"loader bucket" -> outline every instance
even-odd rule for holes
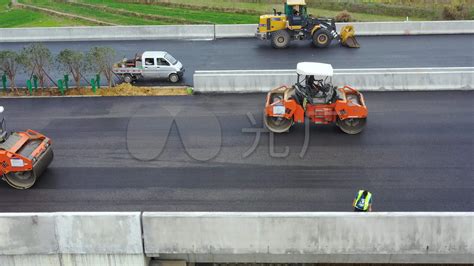
[[[11,186],[18,189],[28,189],[34,185],[38,177],[42,175],[42,174],[51,163],[54,156],[53,151],[50,145],[37,159],[33,164],[33,169],[29,171],[17,172],[11,172],[5,175],[5,181]]]
[[[361,46],[360,45],[356,39],[355,36],[355,31],[353,26],[351,25],[346,25],[348,26],[344,26],[341,30],[340,37],[341,35],[341,44],[349,48],[358,48]]]

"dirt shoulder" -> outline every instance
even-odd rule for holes
[[[95,96],[160,96],[183,95],[188,95],[192,94],[192,89],[188,87],[145,87],[133,86],[129,84],[121,84],[111,88],[102,88],[98,89],[94,92],[91,88],[70,88],[62,93],[56,88],[41,89],[35,90],[31,93],[26,89],[19,89],[18,92],[12,91],[0,91],[0,97],[5,96],[13,97],[24,96]]]

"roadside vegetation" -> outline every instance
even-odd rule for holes
[[[52,16],[40,11],[11,7],[10,0],[0,0],[0,27],[95,25],[101,24],[110,25],[154,25],[177,24],[242,24],[257,23],[259,15],[272,13],[273,8],[280,11],[283,9],[282,0],[117,0],[77,0],[73,1],[63,0],[19,0],[18,3],[92,19],[97,21],[89,21],[65,17]],[[307,0],[309,12],[315,16],[335,18],[339,21],[390,21],[415,20],[435,20],[474,19],[474,0],[335,0],[331,1],[321,0]]]
[[[26,0],[18,2],[48,9],[65,13],[96,19],[96,20],[110,23],[120,25],[160,25],[165,23],[157,21],[139,18],[140,17],[129,16],[116,14],[106,11],[100,9],[95,7],[90,7],[82,6],[71,3],[64,1],[38,0]]]
[[[36,92],[33,96],[43,96],[47,97],[52,96],[167,96],[188,95],[192,94],[192,90],[187,87],[154,87],[134,86],[130,84],[121,84],[112,88],[108,87],[99,89],[95,92],[90,88],[81,87],[79,88],[71,88],[63,92],[62,92],[57,88],[49,88]],[[0,96],[31,96],[31,94],[26,90],[20,90],[19,93],[14,93],[10,91],[4,91],[0,90]]]
[[[407,16],[412,20],[422,19],[425,20],[434,20],[453,19],[449,17],[444,16],[452,10],[457,19],[474,19],[474,0],[328,0],[306,0],[309,8],[309,12],[317,16],[322,16],[335,17],[336,14],[344,10],[350,12],[355,20],[360,21],[397,20],[405,20]],[[274,8],[278,10],[282,9],[282,0],[122,0],[118,2],[149,4],[152,5],[162,5],[172,7],[197,7],[206,10],[223,10],[229,12],[256,12],[259,14],[267,13]]]
[[[27,9],[13,8],[10,3],[10,0],[0,0],[0,27],[8,28],[21,27],[47,27],[70,26],[84,26],[93,25],[93,24],[68,18],[54,17],[44,13],[28,10]]]
[[[116,54],[115,50],[109,47],[93,47],[87,52],[65,49],[54,55],[47,47],[40,43],[33,43],[23,48],[20,52],[8,50],[0,50],[0,96],[41,96],[82,95],[111,96],[147,96],[170,95],[186,95],[194,93],[191,88],[181,86],[165,87],[153,87],[133,86],[129,84],[114,84],[117,79],[112,70]],[[20,73],[27,77],[26,87],[18,87],[16,80]],[[107,86],[101,87],[101,79],[107,80]],[[58,79],[51,74],[53,72],[58,73],[62,76]],[[88,84],[83,86],[80,84]]]

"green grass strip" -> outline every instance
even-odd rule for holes
[[[104,5],[108,7],[132,11],[138,13],[153,15],[165,16],[171,18],[181,19],[198,22],[206,21],[210,23],[221,24],[239,24],[258,23],[258,15],[250,14],[228,13],[224,12],[208,11],[196,9],[179,8],[157,5],[153,5],[129,3],[124,3],[108,0],[83,0],[84,3],[100,5]]]
[[[1,0],[0,5],[1,9],[0,10],[0,28],[27,27],[50,27],[73,26],[90,26],[94,25],[94,24],[78,20],[58,17],[54,17],[44,13],[23,9],[16,8],[10,9],[7,8],[8,1]]]
[[[45,0],[23,0],[19,2],[27,4],[33,5],[50,9],[66,13],[92,18],[99,20],[120,25],[160,25],[164,24],[163,22],[154,20],[141,19],[139,18],[113,14],[109,12],[102,11],[95,8],[83,7],[61,2],[55,2],[51,5],[51,1]]]

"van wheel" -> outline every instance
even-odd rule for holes
[[[132,83],[133,79],[133,78],[130,74],[127,74],[123,75],[123,81],[126,83]]]
[[[169,75],[169,81],[173,83],[175,83],[179,81],[179,76],[175,73],[173,73]]]

